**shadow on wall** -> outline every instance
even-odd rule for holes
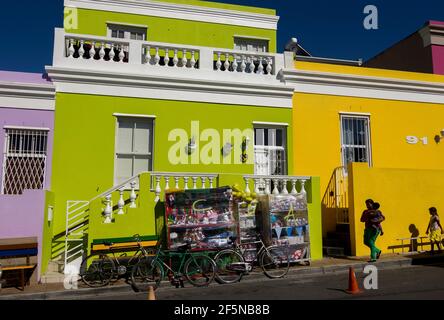
[[[412,238],[416,238],[419,237],[420,233],[415,224],[410,224],[409,229],[408,227],[410,234],[411,232],[411,237],[412,239],[410,245],[409,252],[418,252],[418,240]]]

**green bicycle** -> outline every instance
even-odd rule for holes
[[[170,250],[164,251],[159,247],[154,257],[147,257],[140,260],[134,267],[131,274],[131,280],[133,287],[136,291],[147,291],[150,286],[155,289],[159,287],[166,271],[170,281],[177,288],[184,287],[184,278],[194,286],[199,287],[207,286],[214,280],[216,273],[216,266],[214,261],[209,257],[202,253],[195,253],[191,252],[191,244],[186,244],[174,250]],[[172,263],[179,264],[175,271]],[[165,263],[169,260],[170,264]]]

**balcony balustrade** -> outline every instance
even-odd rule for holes
[[[138,67],[136,70],[148,73],[152,70],[172,69],[181,72],[210,72],[222,74],[245,74],[260,77],[275,77],[284,64],[284,59],[282,54],[252,52],[215,48],[143,41],[112,38],[88,35],[69,34],[60,29],[56,29],[56,42],[54,56],[54,67],[71,65],[92,67],[102,65],[120,65]]]

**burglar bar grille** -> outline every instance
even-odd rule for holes
[[[24,189],[43,189],[47,154],[47,148],[48,132],[44,130],[22,129],[6,129],[5,146],[2,185],[2,194],[13,195],[22,194]]]
[[[369,117],[345,116],[341,116],[342,140],[342,149],[343,165],[347,168],[348,163],[354,162],[371,163],[370,154],[369,127]]]

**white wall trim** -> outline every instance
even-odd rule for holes
[[[390,78],[365,76],[312,71],[288,69],[283,69],[281,73],[286,84],[293,87],[295,92],[357,97],[416,102],[433,103],[444,104],[444,84],[433,82],[428,82],[409,80]]]
[[[8,126],[3,126],[4,129],[9,129],[26,130],[32,130],[47,131],[51,131],[51,129],[49,128],[44,127],[40,127],[22,126],[14,126],[6,125]]]
[[[277,30],[278,16],[267,14],[253,13],[241,11],[190,5],[159,2],[148,0],[141,1],[131,0],[65,0],[63,4],[67,7],[116,12],[141,15],[205,22],[268,29]]]
[[[365,113],[355,112],[351,112],[339,111],[339,114],[342,115],[349,116],[366,117],[370,117],[371,115],[371,113]]]
[[[53,84],[35,84],[0,81],[0,108],[36,109],[37,110],[55,110],[55,88]]]
[[[155,115],[151,115],[135,114],[116,113],[115,114],[114,112],[113,116],[118,117],[125,117],[140,118],[144,118],[155,119],[156,117]]]
[[[259,125],[272,126],[287,127],[290,125],[287,123],[271,122],[254,121],[253,120],[253,125]]]
[[[131,74],[111,72],[96,70],[87,70],[67,68],[46,67],[47,71],[55,85],[58,92],[101,95],[140,98],[147,98],[167,100],[188,101],[255,106],[286,108],[292,109],[293,89],[282,84],[256,83],[231,82],[212,79],[180,78],[174,75],[148,74]]]

